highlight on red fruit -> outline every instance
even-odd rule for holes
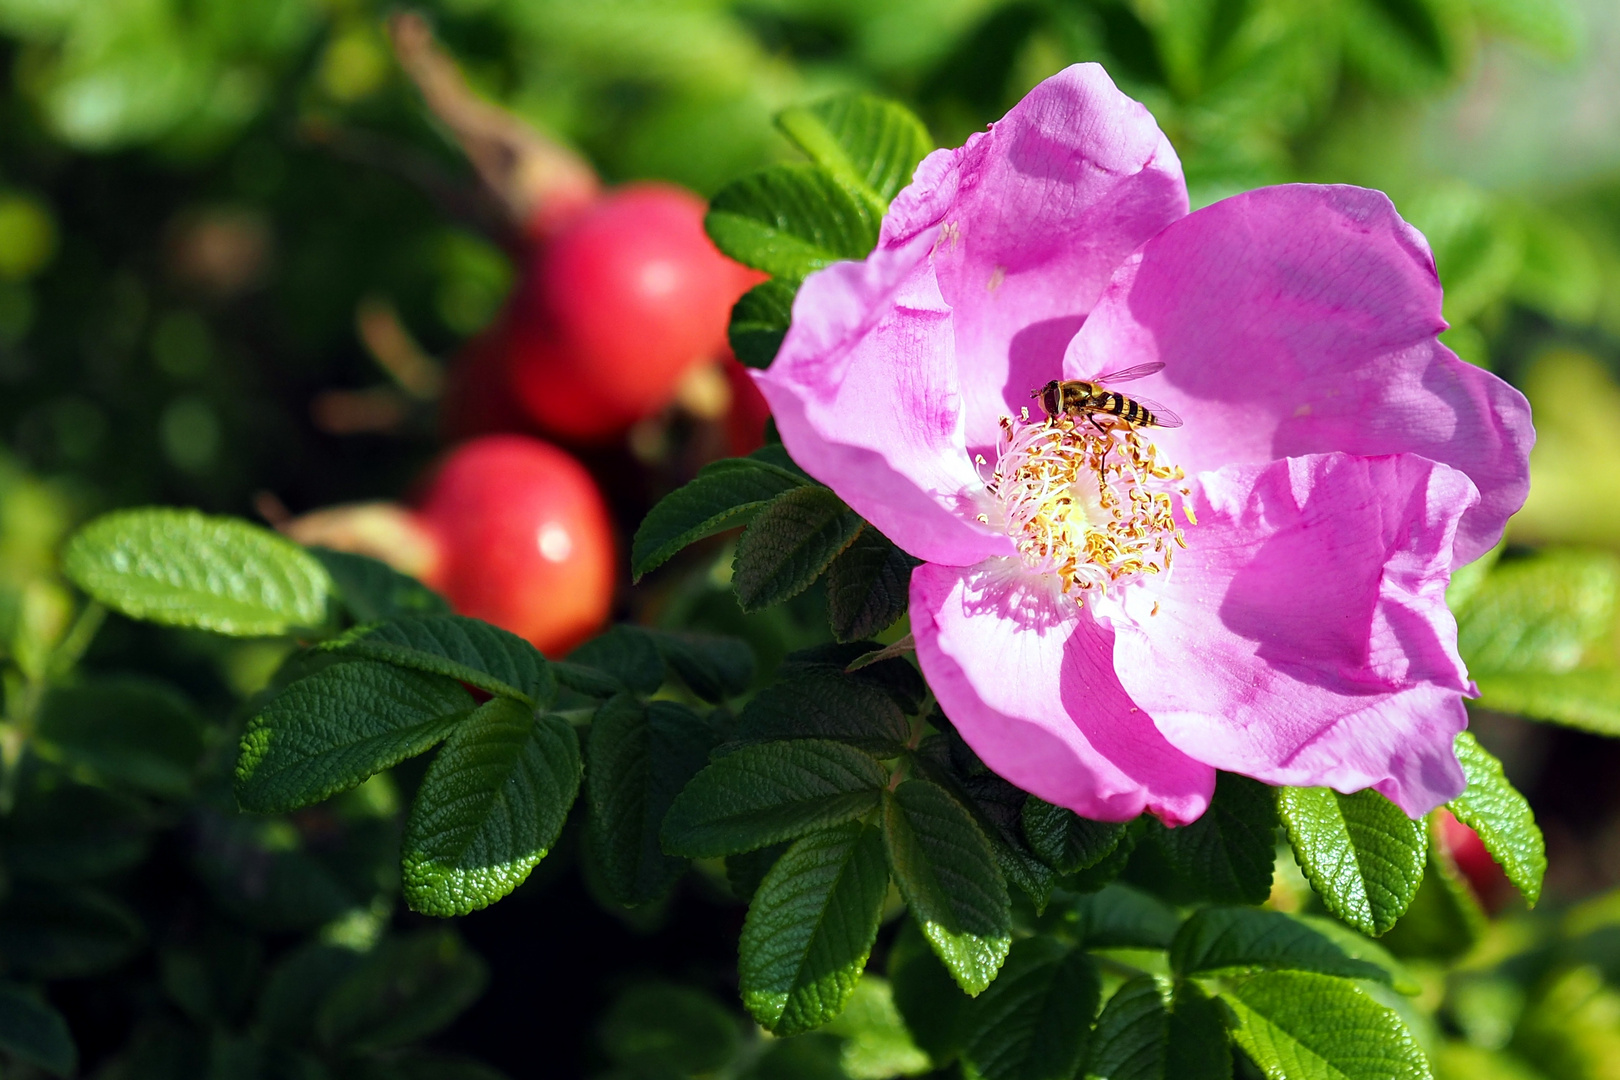
[[[426,582],[444,595],[458,613],[482,619],[528,639],[547,655],[563,654],[596,632],[609,616],[615,580],[615,543],[608,510],[593,479],[578,461],[561,449],[532,437],[508,434],[479,437],[454,448],[432,472],[417,506],[417,517],[439,540],[441,558]]]
[[[726,329],[732,305],[760,277],[721,255],[703,231],[706,204],[696,195],[668,184],[638,183],[614,189],[534,249],[508,307],[509,376],[515,397],[529,416],[547,432],[576,442],[601,442],[617,436],[635,422],[658,412],[672,400],[683,375],[726,352]]]
[[[1475,830],[1455,817],[1450,811],[1442,808],[1436,815],[1439,840],[1486,910],[1498,909],[1513,894],[1512,886],[1505,873],[1489,852]]]

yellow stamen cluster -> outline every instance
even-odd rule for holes
[[[1173,549],[1187,545],[1174,515],[1173,494],[1186,495],[1183,470],[1160,461],[1154,444],[1137,427],[1104,424],[1101,431],[1087,419],[1063,415],[1030,422],[1027,409],[1019,422],[1003,417],[997,464],[986,485],[1001,509],[1003,524],[1029,570],[1059,577],[1064,592],[1081,602],[1086,592],[1170,571]],[[1191,508],[1183,502],[1183,515],[1192,524]]]

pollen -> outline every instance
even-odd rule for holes
[[[1001,521],[1025,565],[1033,572],[1057,577],[1064,593],[1081,603],[1092,590],[1100,592],[1170,571],[1173,550],[1188,546],[1174,512],[1178,501],[1187,522],[1193,523],[1180,468],[1164,462],[1142,428],[1105,424],[1101,430],[1087,419],[1065,414],[1028,423],[1027,412],[1020,422],[1003,417],[996,468],[985,484],[1001,510]]]

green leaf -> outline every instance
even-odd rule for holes
[[[989,986],[1007,955],[1011,942],[1011,911],[1009,895],[987,838],[969,815],[944,788],[927,780],[909,779],[884,796],[884,834],[891,870],[914,916],[936,952],[965,992],[976,995]]]
[[[250,720],[243,736],[235,777],[237,798],[244,808],[261,813],[279,813],[321,801],[437,744],[475,706],[467,692],[450,679],[395,667],[378,661],[360,660],[330,666],[291,684]]]
[[[928,689],[917,668],[905,659],[897,656],[869,663],[853,671],[846,670],[853,661],[883,648],[875,642],[862,641],[845,643],[830,642],[788,654],[776,670],[777,679],[786,679],[805,674],[831,674],[878,687],[890,695],[906,714],[917,714],[928,696]]]
[[[880,763],[855,748],[827,740],[802,740],[749,746],[714,762],[696,775],[675,800],[662,826],[662,841],[666,852],[693,857],[709,857],[745,852],[860,817],[875,808],[888,774]]]
[[[949,971],[939,960],[915,919],[907,917],[889,951],[887,973],[892,985],[895,1004],[917,1044],[930,1056],[936,1066],[944,1066],[957,1054],[965,1037],[963,1020],[973,1001],[958,986]]]
[[[1423,822],[1414,822],[1384,796],[1369,788],[1346,796],[1326,788],[1278,788],[1278,805],[1299,865],[1330,912],[1357,929],[1374,936],[1386,932],[1409,906],[1422,879],[1427,846],[1427,831]]]
[[[805,107],[789,108],[777,116],[777,125],[799,148],[848,187],[870,198],[880,217],[894,197],[910,180],[917,165],[935,146],[923,122],[898,102],[863,94],[845,94]]]
[[[573,666],[594,669],[612,678],[620,688],[646,694],[656,693],[664,681],[666,670],[664,659],[650,636],[640,628],[626,624],[619,624],[581,645],[567,659]]]
[[[1114,883],[1095,892],[1079,896],[1071,908],[1078,922],[1077,933],[1087,948],[1124,947],[1164,949],[1169,946],[1181,924],[1181,918],[1174,909],[1152,895],[1126,885]]]
[[[804,479],[787,470],[754,458],[728,458],[705,465],[696,478],[663,498],[649,511],[638,528],[632,544],[631,565],[633,578],[636,582],[690,544],[720,532],[745,525],[777,496],[807,484]]]
[[[757,514],[738,542],[734,564],[733,584],[742,610],[751,612],[789,599],[808,588],[852,542],[865,522],[828,488],[808,485],[781,494]]]
[[[317,546],[307,549],[326,569],[345,608],[357,622],[367,623],[411,615],[442,615],[450,613],[449,604],[444,598],[417,580],[399,572],[377,559]]]
[[[1555,549],[1527,557],[1498,561],[1459,614],[1458,647],[1471,672],[1568,671],[1581,664],[1592,650],[1601,648],[1614,629],[1615,610],[1620,598],[1620,559],[1607,553]]]
[[[1480,672],[1474,677],[1480,691],[1479,705],[1496,711],[1551,722],[1608,737],[1620,737],[1620,667],[1589,667],[1565,672],[1543,671],[1504,673]]]
[[[45,702],[39,722],[37,749],[50,758],[92,771],[103,779],[162,796],[181,798],[189,792],[205,745],[203,724],[182,695],[161,683],[130,677],[104,679],[52,690]]]
[[[845,742],[881,756],[895,756],[907,744],[911,727],[893,698],[881,688],[842,674],[818,672],[791,677],[771,685],[751,699],[738,718],[726,745],[732,747],[785,739],[816,738]]]
[[[1374,964],[1385,973],[1379,980],[1388,984],[1399,993],[1408,996],[1415,996],[1421,993],[1423,988],[1414,975],[1381,943],[1351,928],[1334,918],[1307,914],[1298,914],[1290,916],[1313,929],[1333,942],[1350,958]]]
[[[38,995],[15,983],[0,981],[0,1048],[24,1062],[38,1067],[56,1076],[69,1077],[77,1070],[77,1050],[65,1020],[59,1012]]]
[[[854,194],[831,173],[817,165],[785,164],[771,166],[729,184],[713,197],[704,225],[716,246],[731,258],[794,284],[813,272],[840,260],[864,258],[876,245],[880,215],[868,201]]]
[[[967,1014],[968,1037],[961,1056],[984,1080],[1069,1080],[1077,1074],[1089,1049],[1092,1022],[1097,1012],[1101,987],[1095,965],[1085,953],[1049,937],[1031,937],[1014,943],[996,980],[972,1004]]]
[[[430,766],[414,800],[405,831],[402,850],[403,893],[412,910],[439,916],[463,915],[491,904],[519,886],[555,842],[577,793],[581,775],[578,739],[567,722],[508,698],[492,698],[457,727]]]
[[[449,929],[434,929],[386,939],[326,996],[316,1012],[315,1029],[323,1045],[359,1054],[406,1046],[447,1026],[481,996],[488,979],[485,963]]]
[[[548,664],[560,688],[591,698],[605,700],[627,691],[628,687],[612,674],[574,662],[553,660]]]
[[[1184,976],[1221,970],[1253,967],[1314,972],[1342,977],[1389,981],[1389,974],[1379,966],[1349,957],[1337,944],[1315,930],[1281,912],[1235,907],[1210,907],[1197,910],[1180,929],[1170,947],[1170,963],[1177,974]]]
[[[1127,829],[1127,823],[1100,822],[1082,818],[1072,811],[1031,796],[1023,806],[1021,827],[1033,851],[1058,873],[1066,875],[1090,868],[1103,860],[1118,847]]]
[[[0,851],[4,851],[6,872],[13,878],[68,883],[90,880],[133,867],[146,857],[156,822],[148,804],[135,796],[72,782],[57,776],[48,776],[49,783],[24,784],[11,814],[0,817]]]
[[[1147,843],[1138,848],[1139,859],[1147,850],[1163,859],[1162,867],[1143,863],[1147,876],[1138,883],[1152,884],[1173,902],[1211,901],[1259,904],[1269,897],[1274,869],[1277,814],[1274,790],[1250,778],[1220,772],[1210,809],[1194,823],[1171,829],[1151,820],[1147,826]]]
[[[531,706],[544,708],[555,697],[556,682],[543,655],[523,638],[482,621],[458,615],[435,615],[401,618],[374,626],[360,627],[320,647],[343,655],[360,657],[451,678],[494,695],[517,699]]]
[[[301,1045],[313,1038],[317,1012],[328,993],[358,968],[364,960],[364,955],[353,950],[316,941],[299,946],[281,958],[265,979],[255,1012],[256,1023],[272,1041]]]
[[[1195,983],[1182,983],[1176,988],[1173,1001],[1167,1006],[1164,985],[1152,975],[1139,975],[1126,982],[1109,1000],[1097,1022],[1091,1059],[1086,1074],[1089,1080],[1231,1080],[1232,1062],[1225,1026],[1218,1009]]]
[[[724,859],[727,882],[734,896],[745,902],[750,901],[767,873],[791,844],[786,841],[753,851],[729,855]]]
[[[272,636],[323,623],[332,582],[320,562],[298,545],[270,531],[233,518],[214,517],[188,510],[148,508],[110,512],[90,522],[70,540],[63,555],[63,572],[89,595],[130,617],[168,625],[195,627],[235,636]]]
[[[1219,995],[1235,1016],[1234,1038],[1269,1080],[1430,1080],[1430,1071],[1416,1040],[1396,1013],[1375,1001],[1351,981],[1305,972],[1267,972],[1223,989]]]
[[[869,526],[862,529],[853,541],[828,567],[827,592],[828,612],[835,638],[842,643],[872,637],[893,624],[907,612],[909,604],[909,586],[912,570],[920,562],[901,550],[875,529]]]
[[[1466,791],[1446,805],[1460,821],[1475,829],[1486,848],[1532,907],[1539,898],[1547,864],[1544,840],[1527,800],[1507,780],[1500,762],[1480,745],[1471,732],[1463,731],[1456,738],[1456,750],[1467,780]]]
[[[766,369],[775,358],[791,322],[791,310],[796,291],[794,284],[773,278],[752,288],[739,299],[732,309],[728,330],[729,343],[736,358],[747,367]]]
[[[747,691],[755,673],[754,653],[748,643],[740,638],[711,634],[642,629],[669,667],[696,695],[714,704]]]
[[[1403,957],[1455,962],[1476,944],[1487,929],[1488,920],[1471,888],[1457,870],[1442,845],[1431,841],[1420,885],[1410,905],[1380,942],[1392,952]]]
[[[15,885],[0,907],[0,953],[11,973],[46,980],[87,977],[101,974],[124,964],[139,950],[146,933],[137,915],[122,903],[101,891],[84,887],[26,886]]]
[[[904,1025],[895,1003],[891,983],[868,972],[860,980],[841,1014],[826,1025],[825,1032],[845,1039],[840,1056],[844,1073],[851,1080],[883,1080],[900,1075],[916,1075],[932,1071],[930,1057],[918,1047]]]
[[[619,995],[602,1020],[598,1038],[611,1061],[635,1071],[637,1075],[661,1076],[671,1073],[682,1076],[715,1073],[733,1060],[741,1042],[739,1025],[730,1012],[710,995],[692,987],[660,982],[636,984]]]
[[[1021,827],[1023,808],[1030,795],[989,771],[964,776],[944,774],[930,768],[929,777],[947,788],[970,811],[990,842],[998,866],[1009,883],[1018,886],[1033,902],[1038,913],[1044,911],[1058,876],[1030,849]]]
[[[841,1012],[861,976],[875,938],[888,885],[881,832],[876,825],[852,822],[799,839],[775,864],[757,890],[750,905],[739,947],[739,977],[743,1003],[758,1022],[778,1035],[797,1034],[823,1025]]]
[[[708,762],[708,754],[717,738],[713,730],[691,710],[675,702],[659,701],[644,704],[625,694],[602,705],[593,718],[587,752],[586,790],[591,813],[587,830],[605,888],[615,902],[630,907],[662,898],[687,866],[687,860],[664,854],[659,842],[660,827],[677,794]]]

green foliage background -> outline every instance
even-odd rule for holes
[[[807,103],[855,90],[905,101],[941,145],[956,145],[1065,63],[1095,59],[1155,114],[1182,156],[1196,205],[1257,185],[1303,179],[1380,186],[1433,243],[1446,290],[1447,344],[1526,389],[1539,422],[1532,497],[1500,552],[1453,583],[1463,652],[1483,692],[1475,728],[1532,796],[1568,781],[1586,798],[1536,806],[1556,822],[1544,904],[1487,917],[1423,829],[1329,792],[1286,793],[1277,820],[1252,799],[1202,831],[1083,835],[941,751],[934,777],[854,786],[838,808],[741,839],[702,815],[702,764],[769,754],[803,704],[780,688],[807,679],[868,721],[859,753],[828,729],[823,756],[897,753],[925,721],[925,701],[835,676],[856,653],[806,653],[889,625],[858,601],[902,557],[777,460],[715,466],[705,515],[666,502],[634,543],[638,587],[623,614],[667,631],[739,634],[752,658],[617,629],[535,684],[522,653],[485,641],[456,657],[505,657],[500,672],[422,666],[420,641],[333,637],[353,620],[435,613],[438,600],[367,565],[267,547],[306,592],[288,608],[258,612],[240,596],[189,601],[179,619],[126,600],[109,616],[62,575],[99,597],[91,542],[60,555],[73,527],[112,507],[165,502],[250,518],[255,492],[272,491],[295,509],[398,494],[436,448],[431,407],[386,384],[355,338],[356,308],[385,299],[430,352],[446,356],[492,317],[515,273],[463,163],[391,62],[378,5],[361,0],[0,0],[0,415],[0,640],[6,701],[0,736],[0,1044],[7,1074],[127,1077],[481,1077],[532,1072],[538,1031],[558,1072],[631,1076],[885,1077],[943,1068],[994,1077],[1122,1076],[1220,1076],[1211,1033],[1239,1018],[1238,1076],[1419,1075],[1425,1053],[1440,1078],[1606,1078],[1620,1054],[1613,814],[1567,765],[1572,753],[1619,765],[1604,744],[1502,718],[1509,713],[1604,737],[1620,734],[1620,386],[1620,14],[1601,0],[446,0],[430,14],[480,90],[582,148],[611,180],[662,176],[715,197],[716,239],[746,248],[751,210],[770,196],[733,180],[774,163],[805,161]],[[236,743],[268,714],[263,695],[303,679],[367,679],[357,697],[417,695],[418,724],[354,734],[386,743],[385,768],[296,789],[257,758],[242,781]],[[760,572],[728,584],[731,549],[691,540],[786,511],[819,515],[835,555],[825,586]],[[1541,873],[1500,799],[1455,811],[1482,830],[1520,888],[1533,895]],[[612,492],[626,538],[655,500],[692,476],[675,453]],[[981,836],[980,904],[930,878],[929,842]],[[332,390],[367,391],[394,411],[385,431],[340,435],[311,406]],[[1322,1071],[1349,1051],[1333,1016],[1410,1034],[1362,1071]],[[512,779],[516,793],[451,819],[426,812],[435,790],[481,790],[473,765]],[[465,869],[503,830],[501,814],[538,825],[490,880]],[[571,713],[590,712],[581,811],[546,804],[582,767],[566,750]],[[1392,877],[1334,880],[1323,860],[1347,843],[1378,852]],[[767,290],[742,328],[766,357],[785,309]],[[1241,858],[1240,827],[1284,847],[1269,885]],[[813,933],[784,915],[826,879],[841,883]],[[1239,924],[1263,898],[1315,936]],[[1198,951],[1261,930],[1285,938],[1270,953]],[[894,191],[870,177],[839,189],[874,213]],[[491,910],[450,924],[407,912],[460,915],[515,887],[547,852],[527,885]],[[783,983],[783,963],[818,949],[840,961]],[[502,702],[548,705],[562,718],[530,731]],[[1003,964],[1001,976],[973,999],[956,990]],[[478,710],[449,678],[496,694]],[[1225,878],[1188,873],[1224,851]],[[439,757],[409,759],[451,731]],[[810,266],[766,266],[787,283]]]

